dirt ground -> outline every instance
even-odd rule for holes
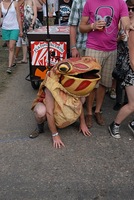
[[[6,73],[6,69],[8,66],[8,49],[7,47],[3,47],[1,46],[5,43],[1,40],[3,39],[0,37],[0,93],[3,91],[6,86],[6,84],[13,76],[13,74],[8,74]],[[20,58],[21,56],[21,51],[20,53]]]

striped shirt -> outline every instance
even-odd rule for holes
[[[76,42],[76,47],[80,49],[86,49],[87,34],[85,32],[84,34],[79,32],[79,29],[78,29],[82,14],[83,8],[85,4],[86,0],[73,0],[72,6],[71,8],[71,12],[69,18],[68,25],[71,26],[77,26],[77,30],[76,37],[77,35]]]

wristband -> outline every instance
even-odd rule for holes
[[[71,48],[72,49],[76,49],[76,45],[72,45]]]
[[[58,131],[57,133],[52,134],[52,137],[54,137],[58,135]]]

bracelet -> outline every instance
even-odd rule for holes
[[[92,31],[95,31],[94,27],[94,23],[92,23],[91,26]]]
[[[71,48],[72,49],[76,49],[76,45],[72,45]]]
[[[58,131],[57,133],[52,134],[52,137],[54,137],[58,135]]]

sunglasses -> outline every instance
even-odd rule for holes
[[[128,11],[130,12],[130,11],[134,12],[134,7],[132,8],[128,7]]]

